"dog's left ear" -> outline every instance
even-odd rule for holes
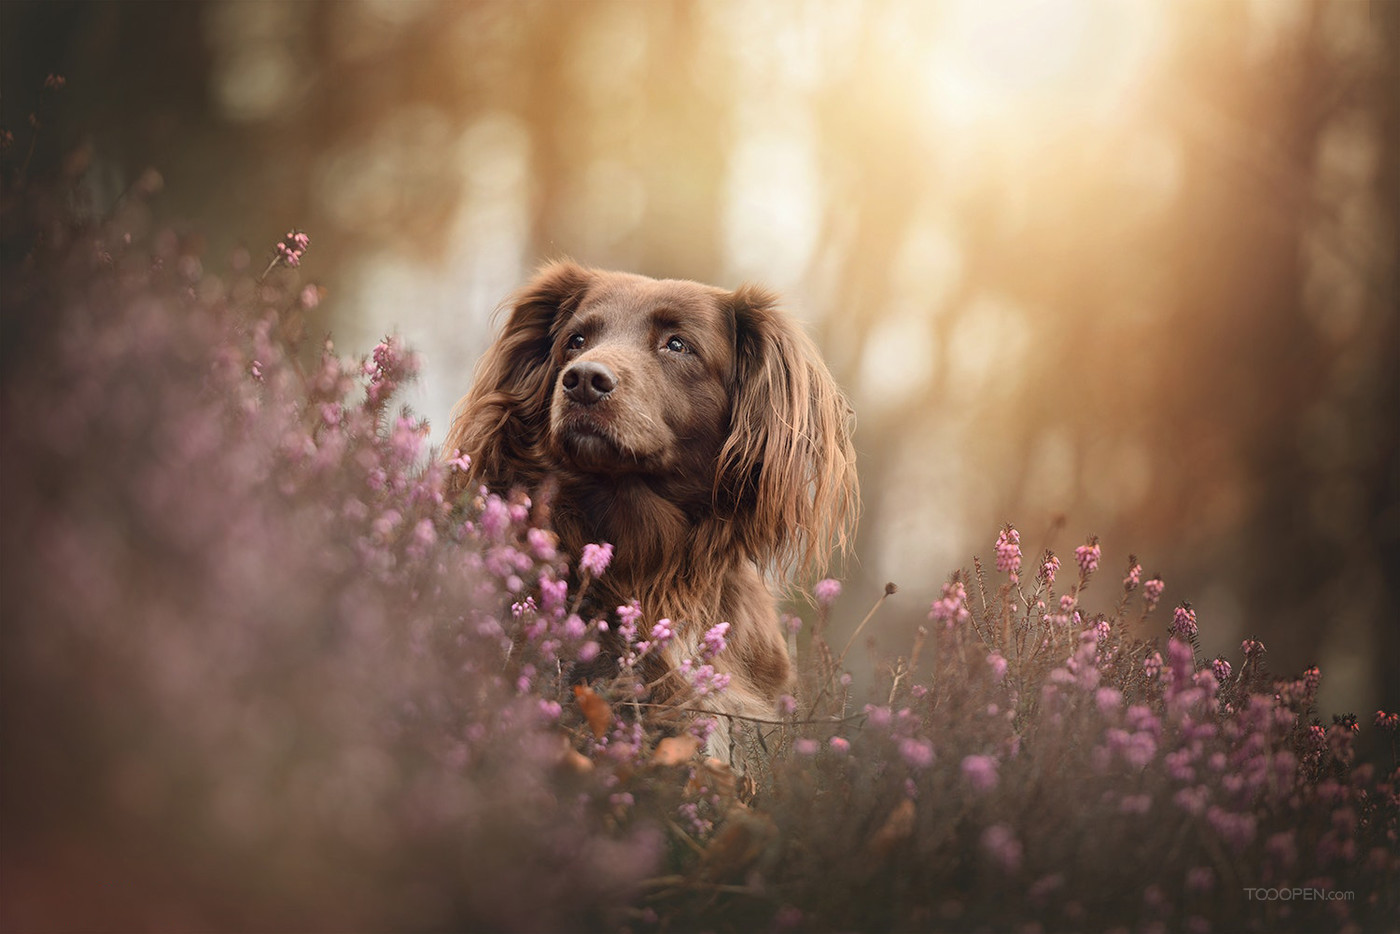
[[[832,551],[845,553],[860,508],[852,441],[853,413],[810,339],[789,315],[778,308],[775,295],[758,287],[744,286],[724,299],[733,314],[737,353],[730,433],[721,452],[716,494],[731,503],[740,543],[761,565],[773,562],[782,565],[795,559],[806,573],[820,572]]]
[[[510,313],[500,333],[481,360],[472,387],[458,405],[444,448],[444,455],[451,458],[457,450],[471,457],[470,472],[454,471],[449,478],[448,489],[452,495],[481,483],[498,489],[517,484],[531,488],[540,478],[542,454],[553,377],[552,350],[555,335],[577,308],[595,279],[594,271],[566,260],[546,264],[510,302]]]

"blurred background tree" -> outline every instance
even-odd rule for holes
[[[206,236],[211,267],[239,244],[257,251],[296,225],[314,237],[307,271],[330,289],[317,322],[352,352],[395,330],[423,353],[426,377],[415,400],[439,439],[491,333],[493,309],[541,260],[566,254],[591,264],[732,286],[749,278],[779,288],[819,341],[856,407],[865,512],[841,617],[851,624],[887,579],[903,588],[881,619],[880,642],[901,649],[947,571],[990,549],[1001,523],[1017,523],[1029,561],[1048,545],[1066,555],[1090,531],[1106,548],[1100,591],[1114,589],[1129,549],[1199,611],[1206,650],[1237,656],[1241,637],[1262,638],[1278,672],[1321,663],[1325,712],[1400,707],[1400,450],[1400,335],[1397,331],[1400,3],[1334,0],[979,2],[433,2],[429,0],[83,2],[0,3],[0,125],[15,134],[5,171],[14,172],[38,122],[31,172],[70,172],[99,212],[151,166],[165,175],[164,211]],[[47,74],[65,75],[66,88],[40,96]]]

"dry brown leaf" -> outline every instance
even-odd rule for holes
[[[577,751],[567,736],[561,734],[559,738],[560,744],[557,766],[565,771],[582,774],[592,771],[594,767],[592,760]]]
[[[674,766],[686,763],[693,757],[699,747],[699,741],[694,735],[686,735],[663,738],[657,745],[652,756],[652,764],[660,766]]]
[[[747,871],[765,855],[778,837],[778,829],[773,820],[766,815],[737,805],[728,812],[724,821],[706,848],[702,857],[700,869],[703,876],[714,881],[743,878]]]
[[[895,844],[909,837],[913,832],[915,820],[915,807],[912,799],[905,798],[892,811],[882,827],[871,838],[869,846],[874,855],[886,856]]]
[[[603,739],[612,723],[612,712],[609,704],[599,695],[586,685],[575,685],[573,689],[577,702],[589,725],[596,739]]]

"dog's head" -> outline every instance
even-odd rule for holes
[[[849,407],[808,339],[767,291],[748,286],[732,292],[701,284],[596,270],[565,262],[547,265],[516,298],[502,334],[483,360],[473,388],[460,406],[446,447],[472,456],[472,481],[499,488],[532,484],[550,474],[599,487],[640,479],[658,493],[730,525],[736,545],[761,563],[798,558],[815,566],[832,547],[843,548],[858,505]]]

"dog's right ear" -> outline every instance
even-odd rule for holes
[[[540,478],[553,384],[553,342],[558,330],[573,315],[594,280],[594,272],[571,261],[557,261],[544,266],[511,301],[511,310],[502,332],[480,361],[471,390],[458,404],[442,453],[450,460],[458,451],[471,459],[469,472],[454,470],[447,485],[451,494],[481,484],[501,490],[514,485],[533,486]]]

